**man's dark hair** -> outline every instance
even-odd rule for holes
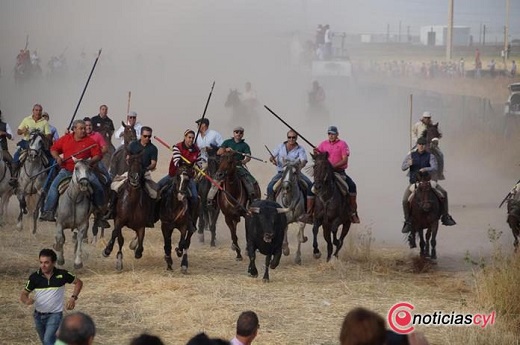
[[[210,338],[204,333],[199,333],[188,341],[185,345],[230,345],[229,341],[224,340],[222,339],[214,338]]]
[[[152,128],[147,126],[142,126],[141,130],[141,134],[143,131],[153,132]]]
[[[57,261],[57,254],[52,249],[44,248],[46,249],[42,249],[39,254],[39,257],[43,257],[42,256],[51,258],[51,260],[53,263]]]
[[[89,117],[85,117],[84,116],[83,121],[87,122],[91,122],[91,118]]]
[[[142,333],[142,334],[136,337],[131,340],[130,345],[164,345],[163,341],[157,336],[152,335],[144,333]]]
[[[236,330],[236,334],[240,336],[248,337],[254,334],[257,330],[259,326],[259,321],[258,317],[256,313],[252,311],[243,311],[240,315],[237,321]]]
[[[358,307],[348,312],[343,321],[339,338],[341,345],[377,345],[384,344],[386,338],[385,319],[378,314],[362,307]]]
[[[87,314],[80,312],[75,312],[64,317],[58,330],[57,338],[69,345],[87,345],[90,339],[94,337],[96,333],[96,328],[93,319]]]

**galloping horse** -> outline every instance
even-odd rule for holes
[[[75,166],[68,186],[64,193],[60,196],[57,209],[56,218],[56,232],[54,249],[56,250],[58,258],[57,262],[60,266],[64,264],[63,247],[65,242],[64,229],[78,230],[74,251],[75,255],[74,268],[78,269],[83,267],[82,258],[82,244],[88,228],[89,218],[92,206],[91,201],[92,187],[90,184],[88,177],[90,173],[90,167],[87,161],[81,160],[75,160]]]
[[[4,225],[4,217],[7,213],[7,209],[9,200],[13,193],[13,188],[9,184],[11,177],[11,172],[7,164],[3,159],[3,150],[0,150],[0,226]]]
[[[298,160],[294,161],[290,160],[286,160],[284,166],[282,175],[280,188],[276,191],[276,202],[289,211],[286,214],[287,224],[298,222],[299,231],[298,232],[298,247],[295,258],[295,263],[301,264],[301,244],[307,242],[307,237],[304,236],[305,223],[298,220],[305,212],[305,198],[304,193],[300,185],[300,166],[301,162]],[[284,235],[283,248],[284,255],[289,255],[289,249],[287,237],[287,228]]]
[[[439,224],[439,220],[441,216],[441,204],[439,198],[433,189],[430,174],[426,172],[419,172],[417,175],[417,181],[415,185],[415,189],[410,206],[410,217],[412,230],[408,237],[410,248],[416,248],[415,237],[418,232],[420,239],[420,255],[424,257],[430,257],[435,260],[437,258],[436,253],[436,237]],[[425,240],[423,230],[427,229]]]
[[[427,125],[426,130],[422,133],[422,137],[426,137],[427,143],[426,150],[434,155],[437,161],[438,166],[437,171],[432,174],[431,179],[435,181],[442,180],[446,180],[443,173],[444,167],[444,156],[438,145],[438,139],[442,138],[442,134],[438,128],[439,122]]]
[[[44,152],[44,148],[47,140],[39,130],[34,130],[30,133],[29,144],[29,148],[20,154],[20,163],[19,184],[17,190],[17,196],[20,206],[20,212],[18,217],[17,228],[22,230],[23,226],[23,214],[28,214],[28,204],[25,197],[29,195],[29,209],[31,210],[33,218],[33,228],[32,232],[36,233],[37,221],[40,205],[38,205],[42,200],[41,196],[47,173],[42,173],[35,177],[32,177],[44,169],[47,162],[47,158]]]
[[[111,176],[121,175],[128,170],[128,166],[125,160],[128,145],[133,141],[137,139],[136,131],[134,127],[121,122],[124,127],[123,137],[124,139],[124,146],[118,148],[113,154],[110,163],[110,167],[109,169]]]
[[[155,201],[149,196],[145,189],[145,171],[141,163],[141,157],[143,152],[129,156],[128,162],[129,166],[128,173],[128,177],[118,195],[116,207],[116,214],[114,220],[114,229],[110,240],[102,253],[104,257],[108,257],[112,251],[117,237],[119,248],[117,255],[117,259],[116,268],[119,272],[123,267],[123,259],[122,248],[124,244],[124,239],[122,233],[123,226],[133,229],[137,235],[130,243],[130,249],[135,250],[135,258],[138,259],[142,257],[143,247],[143,243],[148,214],[152,211],[152,206]]]
[[[324,238],[327,243],[327,263],[331,258],[334,244],[336,248],[333,256],[338,257],[339,251],[343,245],[344,239],[348,233],[351,225],[351,211],[348,199],[348,195],[344,195],[336,184],[336,179],[333,168],[328,159],[328,152],[313,154],[314,164],[313,170],[314,180],[314,188],[316,196],[314,213],[313,236],[314,258],[320,258],[321,254],[318,248],[317,237],[319,226],[323,226],[323,232]],[[339,225],[342,225],[341,233],[338,239],[337,233]]]
[[[188,267],[188,251],[191,241],[191,237],[193,233],[189,231],[188,225],[191,220],[189,216],[187,196],[187,188],[189,181],[189,176],[185,166],[181,166],[178,170],[174,182],[168,189],[164,191],[161,197],[160,206],[159,217],[161,221],[161,228],[164,240],[164,244],[165,260],[167,264],[167,269],[171,271],[173,262],[171,257],[172,243],[171,245],[173,229],[177,228],[180,232],[179,246],[174,249],[178,257],[182,257],[181,264],[181,272],[186,274]]]
[[[221,161],[215,177],[218,181],[222,181],[223,189],[227,192],[218,191],[216,198],[220,209],[225,217],[225,221],[231,233],[232,242],[232,249],[237,253],[236,260],[238,261],[242,260],[241,250],[238,244],[238,239],[236,233],[236,228],[241,216],[245,216],[247,212],[246,207],[248,199],[247,192],[238,175],[235,157],[235,153],[229,152],[221,155]],[[261,195],[258,187],[255,195]],[[235,200],[230,199],[227,193],[232,196]]]
[[[513,188],[512,192],[508,195],[507,204],[507,222],[511,229],[514,237],[514,243],[515,253],[518,249],[519,243],[518,237],[520,236],[520,184],[516,183],[518,184]]]
[[[197,184],[197,188],[201,202],[198,229],[199,241],[203,243],[204,241],[204,231],[208,228],[211,234],[210,246],[215,248],[216,229],[216,225],[220,211],[218,204],[217,202],[212,205],[208,205],[207,200],[207,196],[212,184],[207,178],[201,177],[200,178]],[[213,149],[208,155],[208,166],[205,173],[210,177],[214,177],[220,163],[219,157]]]

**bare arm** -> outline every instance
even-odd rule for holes
[[[74,288],[73,293],[66,303],[66,306],[67,310],[73,310],[75,307],[75,303],[78,296],[81,291],[83,286],[83,282],[78,278],[76,278],[73,283],[74,284]]]
[[[21,302],[25,305],[30,305],[34,304],[34,299],[33,299],[30,297],[29,296],[30,292],[24,289],[21,294],[20,299]]]
[[[341,160],[335,164],[334,163],[333,168],[337,168],[346,165],[344,164],[348,164],[348,158],[350,157],[346,156],[343,156]]]

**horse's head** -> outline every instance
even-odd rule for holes
[[[79,187],[80,192],[88,192],[90,184],[88,177],[89,172],[90,168],[88,161],[84,160],[80,160],[73,158],[75,165],[74,170],[72,176],[72,183]]]
[[[432,201],[432,197],[435,198],[435,194],[434,196],[432,192],[431,176],[427,171],[423,172],[419,171],[416,175],[417,179],[416,186],[416,197],[418,201],[419,206],[423,211],[428,212],[432,209],[433,205]]]
[[[292,189],[296,186],[297,187],[298,176],[300,172],[300,160],[285,160],[282,175],[282,183],[281,188],[287,193],[291,193]]]
[[[29,147],[28,151],[27,158],[31,161],[41,156],[45,147],[45,141],[43,135],[39,130],[35,129],[30,132],[29,137]]]
[[[220,163],[220,158],[221,157],[216,154],[216,150],[207,150],[208,160],[207,172],[211,175],[215,174],[219,167]]]
[[[221,160],[219,166],[215,175],[216,180],[224,180],[226,177],[235,175],[236,169],[236,165],[235,154],[232,152],[227,152],[221,155]]]
[[[144,179],[144,174],[145,172],[142,163],[142,156],[145,151],[141,151],[141,152],[137,154],[129,155],[127,160],[129,168],[128,169],[128,180],[130,185],[135,188],[139,187]]]
[[[175,179],[175,184],[177,192],[177,197],[179,201],[181,201],[186,198],[187,190],[188,192],[189,174],[189,169],[187,166],[183,165],[178,168]]]
[[[131,142],[137,139],[137,135],[134,126],[132,126],[125,124],[123,121],[121,122],[124,127],[124,129],[123,136],[125,145],[127,145]]]
[[[428,145],[431,145],[433,139],[435,138],[439,139],[442,138],[442,134],[438,128],[439,124],[438,121],[437,123],[428,125],[422,134],[422,136],[426,138],[427,140]]]
[[[233,107],[237,106],[241,103],[240,98],[240,94],[237,89],[230,89],[225,103],[225,107]]]
[[[333,181],[333,170],[331,165],[328,159],[328,152],[323,153],[319,152],[312,155],[314,162],[313,172],[314,180],[314,189],[318,192],[325,186],[328,181]]]

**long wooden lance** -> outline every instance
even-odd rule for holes
[[[100,56],[102,49],[100,49],[94,63],[87,80],[77,105],[73,115],[67,128],[72,129],[72,125],[75,118],[80,105],[83,97],[88,86],[90,80],[94,71]]]
[[[209,176],[201,169],[191,162],[186,158],[184,156],[180,155],[181,159],[187,163],[191,165],[193,164],[193,166],[198,173],[199,173],[209,181],[216,187],[221,191],[226,194],[228,198],[244,211],[247,215],[251,213],[241,204],[227,191],[218,183],[215,181]],[[173,150],[170,145],[155,135],[154,138],[155,139],[160,143],[171,151],[173,151]]]
[[[295,129],[291,126],[279,116],[272,110],[266,105],[264,105],[265,109],[266,109],[274,116],[284,124],[290,129],[294,132],[303,140],[308,144],[314,149],[316,149],[316,146],[314,145],[304,137]]]
[[[204,119],[206,114],[207,109],[210,101],[215,84],[215,82],[214,80],[210,91],[210,92],[208,96],[207,102],[206,102],[202,117],[201,119]],[[199,125],[195,136],[194,143],[196,143],[199,135],[200,129],[200,125]]]

